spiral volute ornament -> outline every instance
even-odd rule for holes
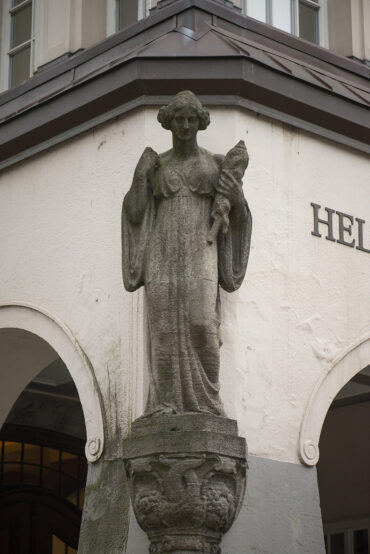
[[[305,440],[301,448],[301,456],[302,460],[306,465],[310,466],[314,466],[318,463],[319,457],[319,447],[314,441],[310,440]]]
[[[87,441],[86,445],[85,450],[86,457],[89,462],[95,462],[100,458],[102,445],[100,438],[96,437],[93,438]]]

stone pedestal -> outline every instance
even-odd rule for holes
[[[236,421],[212,415],[191,413],[179,415],[157,415],[137,420],[133,424],[131,436],[124,441],[124,458],[134,511],[139,524],[148,535],[150,542],[150,554],[221,554],[220,543],[222,536],[231,526],[239,510],[244,494],[246,479],[246,440],[238,436]]]

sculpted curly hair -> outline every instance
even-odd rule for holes
[[[190,91],[182,91],[175,96],[169,103],[169,104],[160,108],[157,118],[165,130],[170,130],[171,126],[171,122],[177,110],[189,105],[197,114],[199,121],[199,130],[205,130],[208,126],[210,122],[210,116],[208,112],[194,94]]]

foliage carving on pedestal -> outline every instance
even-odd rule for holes
[[[210,554],[219,554],[221,536],[229,529],[235,518],[244,492],[245,482],[245,465],[243,461],[223,456],[205,453],[197,455],[183,453],[167,455],[159,454],[130,460],[127,465],[135,514],[140,525],[147,533],[151,542],[150,554],[161,554],[174,551],[199,552]]]

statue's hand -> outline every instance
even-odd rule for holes
[[[238,208],[244,206],[244,196],[241,182],[233,175],[232,171],[227,169],[222,169],[221,177],[217,186],[217,191],[219,192],[228,199],[232,207]]]
[[[136,170],[148,176],[152,174],[159,165],[159,155],[150,147],[146,147],[143,153],[140,158]]]

